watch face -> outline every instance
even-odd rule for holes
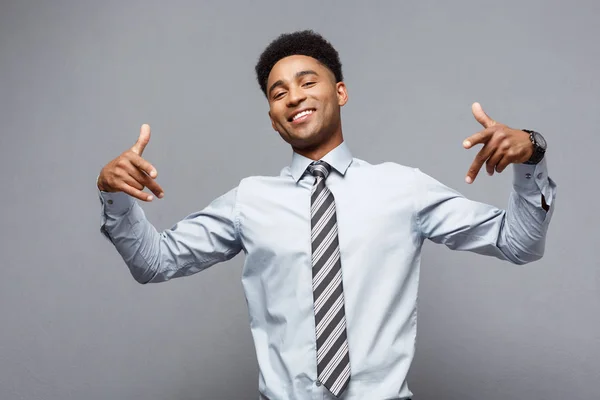
[[[537,145],[543,149],[546,150],[547,146],[547,144],[543,136],[540,134],[536,132],[534,134],[534,138]]]

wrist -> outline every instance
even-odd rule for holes
[[[105,187],[100,178],[100,176],[98,176],[97,181],[97,187],[100,191],[107,192],[108,192],[107,188]]]
[[[531,130],[523,129],[529,136],[531,143],[532,149],[532,153],[530,157],[524,164],[535,165],[539,163],[544,158],[547,147],[547,144],[543,136],[539,133]]]

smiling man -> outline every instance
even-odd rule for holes
[[[154,167],[141,156],[150,138],[149,125],[143,125],[137,143],[103,168],[97,181],[102,207],[101,230],[119,251],[135,279],[141,283],[158,282],[194,274],[243,251],[246,257],[242,277],[259,367],[260,399],[409,399],[412,395],[405,381],[415,350],[418,280],[422,245],[426,239],[455,250],[470,251],[520,264],[539,260],[543,255],[546,234],[554,207],[556,185],[548,176],[545,157],[546,143],[538,132],[513,129],[488,117],[476,102],[472,113],[484,128],[462,142],[466,149],[483,144],[465,178],[471,184],[485,163],[488,173],[501,172],[512,163],[514,179],[507,210],[470,200],[415,168],[389,162],[375,165],[353,157],[343,138],[340,108],[349,100],[337,51],[325,39],[310,30],[281,35],[264,50],[256,66],[257,80],[267,99],[272,127],[293,148],[291,163],[276,177],[249,177],[202,209],[159,234],[135,200],[152,201],[153,196],[142,191],[146,187],[161,199],[164,195]]]

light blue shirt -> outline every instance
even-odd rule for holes
[[[336,201],[351,371],[351,379],[342,399],[409,399],[412,395],[405,381],[414,355],[417,314],[416,304],[422,246],[426,238],[456,250],[466,250],[522,264],[537,260],[543,256],[546,233],[554,207],[556,185],[548,176],[545,159],[538,165],[514,165],[514,182],[507,210],[469,200],[417,169],[389,162],[375,165],[353,157],[345,142],[322,158],[333,167],[326,182]],[[140,283],[159,282],[196,273],[243,251],[245,256],[242,278],[259,367],[260,399],[333,399],[317,379],[316,352],[311,270],[310,195],[314,177],[304,173],[311,160],[294,153],[291,165],[275,177],[251,177],[241,180],[238,186],[164,232],[156,232],[135,199],[123,193],[100,193],[102,212],[101,230],[112,242],[123,258],[135,279]],[[547,213],[541,206],[542,193],[551,208]]]

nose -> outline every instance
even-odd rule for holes
[[[302,103],[306,98],[306,96],[302,88],[295,86],[289,88],[287,99],[288,107],[294,107]]]

